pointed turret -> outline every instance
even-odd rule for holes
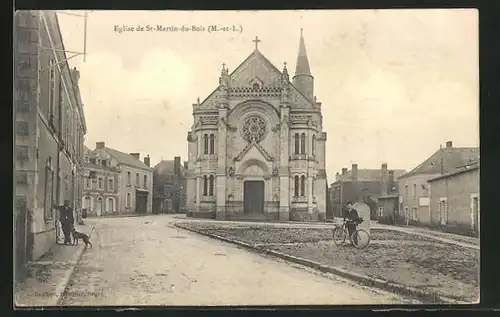
[[[305,96],[312,101],[314,97],[314,79],[311,73],[304,39],[303,34],[301,29],[299,48],[295,73],[293,80],[294,86]]]

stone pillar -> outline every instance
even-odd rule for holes
[[[203,134],[201,130],[200,129],[197,133],[197,152],[196,159],[201,158],[201,156],[203,153],[203,142],[204,142],[203,138]]]
[[[280,184],[280,196],[279,219],[280,220],[288,221],[290,216],[290,185],[289,162],[289,151],[290,147],[289,142],[290,138],[289,133],[289,111],[290,109],[286,103],[281,105],[281,116],[280,139],[281,143],[280,145],[281,151],[279,172]]]
[[[199,175],[197,176],[196,177],[196,198],[195,209],[198,214],[200,212],[201,194],[201,185],[202,187],[201,176]]]
[[[313,180],[314,182],[312,175],[309,174],[307,179],[308,181],[308,216],[309,220],[313,221],[317,221],[318,216],[314,209],[313,198]]]
[[[226,212],[226,187],[227,177],[226,172],[227,166],[226,162],[227,152],[227,129],[226,125],[227,115],[227,106],[221,105],[219,108],[219,117],[218,124],[219,128],[218,137],[218,144],[217,159],[218,157],[216,180],[216,219],[224,219]]]

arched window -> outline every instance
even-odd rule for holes
[[[215,138],[214,134],[210,134],[210,154],[214,154],[215,142]]]
[[[130,187],[131,183],[131,173],[129,170],[127,173],[127,185],[129,185]]]
[[[259,84],[258,83],[254,83],[253,85],[253,89],[256,90],[260,89],[259,88]]]
[[[305,154],[306,152],[305,148],[306,142],[305,143],[306,138],[305,133],[302,133],[301,136],[301,141],[300,139],[301,147],[301,154]]]
[[[294,196],[297,197],[299,196],[299,176],[295,176],[294,179]]]
[[[206,134],[204,134],[204,154],[208,154],[208,135]]]
[[[203,178],[203,196],[207,196],[208,186],[208,180],[206,174]]]
[[[314,134],[312,137],[312,145],[311,143],[312,147],[312,155],[315,155],[315,146],[316,138]]]
[[[209,180],[209,196],[213,196],[214,194],[214,176],[212,175],[210,175]]]
[[[295,154],[299,154],[300,152],[299,153],[300,145],[300,140],[299,135],[297,132],[295,135]]]
[[[306,179],[304,175],[301,176],[300,188],[300,192],[301,196],[305,196],[305,183]]]

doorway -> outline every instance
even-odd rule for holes
[[[247,214],[264,213],[264,181],[244,181],[244,213]]]

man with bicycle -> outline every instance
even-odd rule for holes
[[[344,220],[345,222],[347,218],[346,226],[348,230],[349,237],[351,237],[353,241],[351,242],[357,245],[358,243],[358,236],[352,234],[356,232],[356,230],[358,225],[363,222],[363,220],[359,215],[356,209],[353,208],[353,205],[351,201],[346,202],[346,209],[344,215]]]

